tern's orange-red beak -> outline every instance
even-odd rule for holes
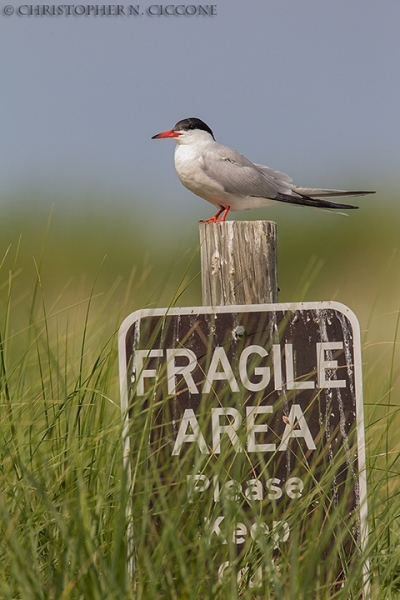
[[[173,130],[167,130],[169,131],[165,131],[153,136],[152,137],[151,139],[172,138],[175,138],[180,136],[182,134],[179,132],[177,132]]]

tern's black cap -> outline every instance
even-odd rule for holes
[[[200,119],[193,117],[191,118],[187,118],[180,121],[174,126],[173,131],[183,131],[196,130],[196,129],[205,131],[209,133],[213,138],[215,140],[213,133],[209,126],[204,122]]]

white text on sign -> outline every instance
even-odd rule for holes
[[[338,362],[332,359],[332,351],[343,350],[343,342],[319,342],[314,345],[316,373],[295,374],[295,350],[292,344],[272,344],[272,366],[259,366],[251,367],[251,360],[267,358],[268,354],[266,349],[258,345],[250,345],[241,352],[239,359],[238,380],[235,376],[224,347],[219,346],[214,349],[209,366],[205,375],[201,390],[194,380],[193,373],[198,367],[197,355],[189,348],[160,349],[141,349],[135,351],[133,369],[136,381],[136,395],[141,396],[146,394],[146,380],[155,380],[166,369],[168,394],[175,395],[178,378],[183,378],[190,394],[209,394],[215,381],[226,381],[233,393],[240,392],[239,382],[246,390],[257,392],[264,390],[273,378],[274,390],[283,390],[284,381],[287,390],[342,388],[346,387],[346,380],[337,378]],[[158,359],[156,368],[148,366],[147,362],[153,359]],[[186,364],[177,364],[177,358],[186,360]],[[282,354],[284,350],[285,360],[285,372],[282,363]]]

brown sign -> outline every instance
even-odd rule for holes
[[[346,527],[349,533],[339,543],[333,585],[340,586],[348,568],[344,563],[362,552],[366,537],[366,489],[360,339],[357,318],[347,307],[334,302],[314,303],[143,310],[130,315],[119,330],[122,409],[126,418],[126,450],[134,457],[136,446],[129,433],[131,419],[142,418],[149,428],[148,473],[152,472],[152,508],[158,527],[162,528],[165,509],[177,512],[183,534],[207,536],[214,551],[213,560],[220,581],[234,565],[239,583],[246,576],[249,585],[255,587],[263,578],[262,560],[251,568],[241,557],[258,544],[264,554],[266,539],[273,563],[288,551],[295,538],[296,548],[307,542],[307,535],[316,536],[327,515],[335,515],[335,529]],[[196,514],[198,531],[186,530],[185,516]],[[329,537],[320,551],[321,558],[331,561]]]

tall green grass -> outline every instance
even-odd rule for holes
[[[37,264],[36,281],[23,318],[14,289],[15,266],[2,274],[2,313],[0,359],[0,454],[0,517],[1,541],[0,597],[6,599],[27,598],[124,598],[128,587],[125,565],[125,516],[126,492],[121,461],[121,423],[116,381],[116,350],[113,336],[107,332],[118,328],[119,314],[110,318],[104,307],[98,306],[95,316],[90,312],[95,290],[87,297],[78,297],[70,307],[59,310],[56,302],[48,307],[42,284],[39,259]],[[14,306],[18,316],[14,318]]]

